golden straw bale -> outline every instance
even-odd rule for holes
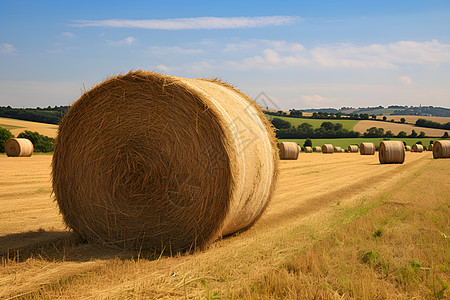
[[[331,144],[323,144],[322,147],[322,153],[326,154],[329,153],[334,153],[334,146]]]
[[[411,146],[407,146],[409,145],[405,146],[405,151],[411,151],[412,150]]]
[[[353,153],[358,153],[359,149],[360,148],[356,145],[349,145],[348,148],[348,152]]]
[[[5,152],[8,157],[28,157],[32,156],[34,149],[34,147],[32,143],[29,139],[23,138],[12,138],[8,140],[7,140],[5,144]]]
[[[420,153],[424,151],[424,149],[423,145],[419,144],[414,144],[412,147],[412,151],[414,152],[418,152]]]
[[[381,141],[379,148],[379,160],[381,164],[388,164],[397,163],[401,164],[404,162],[405,156],[405,152],[404,145],[402,141]]]
[[[438,158],[450,158],[450,140],[439,140],[435,142],[434,141],[433,152],[433,156],[435,159]]]
[[[427,151],[432,151],[433,149],[433,144],[429,144]]]
[[[360,154],[363,155],[374,155],[375,153],[376,148],[374,143],[371,143],[365,142],[360,144]]]
[[[313,152],[313,148],[308,146],[306,147],[305,148],[305,153],[312,153]]]
[[[86,240],[108,246],[171,252],[205,247],[218,238],[249,227],[260,217],[267,205],[274,188],[277,174],[278,154],[273,128],[258,106],[240,91],[220,80],[188,79],[141,71],[132,71],[127,74],[111,77],[86,92],[73,104],[60,124],[52,163],[53,190],[65,223]]]
[[[321,152],[322,150],[323,149],[319,146],[314,146],[316,147],[313,147],[314,152]]]
[[[280,144],[280,159],[283,160],[297,160],[300,151],[300,147],[296,143],[292,142],[283,142],[281,143]]]

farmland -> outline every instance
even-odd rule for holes
[[[0,127],[2,127],[10,130],[13,135],[17,136],[21,132],[25,130],[36,131],[43,135],[54,138],[56,137],[58,125],[42,123],[27,121],[13,119],[0,117]]]
[[[358,154],[301,154],[297,161],[281,161],[280,174],[274,196],[262,218],[248,230],[220,240],[204,251],[167,257],[154,253],[133,253],[104,249],[84,243],[65,228],[51,194],[50,171],[51,155],[42,155],[29,158],[9,158],[0,154],[0,196],[2,203],[0,210],[0,251],[3,255],[0,271],[0,299],[20,295],[24,298],[189,298],[200,299],[205,297],[283,299],[323,297],[328,298],[348,297],[353,298],[444,298],[449,296],[447,288],[450,266],[450,243],[447,237],[450,233],[450,200],[449,159],[433,160],[430,152],[420,154],[408,153],[404,165],[379,165],[377,156],[362,156]]]
[[[385,139],[382,138],[339,138],[335,139],[312,139],[313,146],[321,146],[324,144],[332,144],[333,146],[337,146],[346,149],[350,145],[359,145],[363,142],[369,142],[374,143],[377,147],[381,141]],[[391,140],[399,140],[404,141],[407,145],[411,146],[419,141],[421,141],[423,145],[428,146],[431,141],[438,140],[435,138],[391,138]],[[302,146],[306,139],[279,139],[279,142],[294,142]]]

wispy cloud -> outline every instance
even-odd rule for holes
[[[399,78],[401,83],[408,86],[412,85],[413,81],[412,83],[412,78],[408,76],[400,76],[400,78]]]
[[[201,49],[183,48],[182,48],[178,46],[150,46],[147,50],[153,54],[163,55],[170,54],[199,54],[204,52],[205,51]]]
[[[450,44],[443,44],[436,40],[423,42],[407,41],[403,41],[387,44],[374,44],[366,46],[358,46],[351,44],[340,44],[323,46],[307,49],[302,45],[298,43],[290,43],[283,41],[272,41],[270,44],[267,40],[259,41],[245,42],[241,44],[231,44],[226,46],[223,51],[229,52],[252,47],[261,53],[260,54],[242,59],[241,61],[230,61],[226,63],[231,67],[241,69],[271,69],[286,68],[302,66],[333,68],[361,68],[394,69],[402,65],[437,65],[445,63],[450,63]]]
[[[11,44],[7,43],[3,43],[1,44],[0,45],[0,53],[7,54],[12,54],[16,52],[16,48]]]
[[[137,39],[133,37],[130,36],[123,39],[114,41],[110,40],[107,41],[108,44],[113,46],[117,46],[130,45],[134,43]]]
[[[278,26],[289,25],[301,21],[301,18],[296,16],[263,16],[259,17],[207,17],[185,18],[163,19],[150,19],[144,20],[122,19],[94,20],[74,20],[72,26],[79,27],[99,27],[122,28],[137,28],[148,29],[171,30],[204,29],[226,29],[249,28],[254,28],[272,26]]]
[[[61,35],[68,38],[73,38],[76,36],[71,32],[62,32]]]

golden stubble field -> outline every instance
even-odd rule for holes
[[[9,158],[0,154],[0,252],[2,256],[0,271],[0,298],[44,299],[63,298],[121,299],[175,298],[186,299],[273,299],[322,298],[334,299],[349,298],[367,299],[380,298],[449,298],[450,255],[450,159],[433,160],[431,152],[419,153],[408,153],[404,165],[379,165],[377,156],[362,156],[358,154],[337,153],[329,155],[301,153],[297,161],[281,161],[280,176],[272,201],[259,221],[250,229],[218,241],[205,251],[168,257],[153,253],[131,253],[99,248],[84,243],[66,229],[51,194],[51,155],[40,155],[29,158]]]

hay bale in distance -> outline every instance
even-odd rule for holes
[[[312,153],[313,152],[313,148],[308,146],[306,147],[305,148],[305,153]]]
[[[429,144],[427,151],[432,151],[433,149],[433,144]]]
[[[379,148],[379,160],[381,164],[389,164],[396,163],[401,164],[404,162],[405,156],[405,152],[404,145],[402,141],[381,141]]]
[[[11,138],[6,141],[5,146],[5,152],[8,157],[31,157],[33,153],[34,149],[34,147],[32,143],[29,139],[23,138]]]
[[[73,104],[60,124],[52,163],[53,191],[66,224],[89,241],[115,247],[172,252],[206,247],[217,238],[249,227],[259,218],[267,205],[275,185],[278,156],[273,128],[257,106],[245,95],[231,86],[218,80],[188,79],[140,71],[136,71],[110,78],[87,91]]]
[[[363,155],[374,155],[375,153],[376,148],[374,143],[369,143],[365,142],[360,144],[360,154]]]
[[[323,149],[319,146],[314,146],[316,147],[313,147],[314,152],[321,152],[322,150]]]
[[[279,152],[281,161],[282,160],[297,160],[301,148],[296,143],[292,142],[281,142]]]
[[[356,145],[349,145],[348,148],[348,152],[353,153],[358,153],[359,149],[360,148]]]
[[[435,141],[433,145],[433,158],[437,159],[438,158],[450,158],[450,140],[437,140],[439,141]]]
[[[323,144],[322,147],[322,153],[327,154],[327,153],[330,154],[334,153],[334,146],[331,144]]]
[[[411,151],[412,150],[411,146],[407,146],[409,145],[405,146],[405,151]]]
[[[424,151],[424,149],[423,145],[419,144],[414,144],[412,147],[412,151],[414,152],[418,152],[420,153]]]

